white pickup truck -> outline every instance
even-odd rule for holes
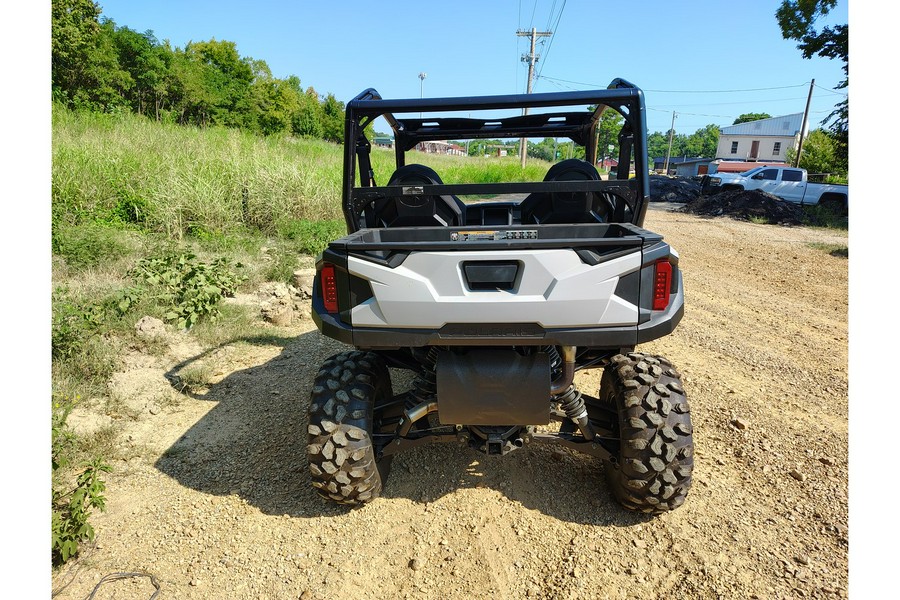
[[[777,166],[760,166],[741,173],[717,173],[704,177],[701,184],[702,193],[707,194],[733,190],[759,190],[767,192],[787,201],[804,205],[813,205],[820,204],[846,210],[848,203],[848,185],[814,183],[808,182],[806,169]]]

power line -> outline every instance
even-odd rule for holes
[[[684,112],[678,111],[678,116],[700,116],[704,117],[725,118],[733,118],[729,115],[715,115],[696,113]],[[672,111],[669,110],[664,110],[664,109],[649,107],[648,105],[647,110],[651,110],[655,111],[668,113]]]
[[[537,78],[540,79],[542,73],[543,67],[547,62],[548,56],[557,32],[561,17],[565,9],[567,0],[564,0],[553,28],[548,27],[548,30],[552,32],[552,35],[546,51],[544,55],[544,59],[538,71]],[[551,10],[551,19],[552,17],[552,8]],[[555,0],[554,1],[554,7],[555,5]]]
[[[755,91],[763,91],[784,89],[805,87],[809,85],[809,82],[805,82],[797,85],[757,88],[722,90],[660,90],[641,88],[643,92],[664,93],[737,93]],[[596,88],[606,88],[604,86],[594,83],[581,82],[549,77],[550,76],[541,76],[545,79],[580,85],[590,86]]]
[[[552,30],[551,25],[553,17],[553,13],[554,13],[557,0],[553,0],[548,18],[547,24],[545,28],[547,30]]]
[[[826,92],[836,95],[846,97],[849,95],[846,93],[839,92],[832,90],[834,89],[825,88],[817,84],[814,84],[816,88],[820,89]]]
[[[793,98],[769,99],[750,99],[737,102],[713,103],[701,103],[679,104],[659,104],[656,106],[663,106],[671,108],[674,108],[686,106],[717,106],[738,105],[751,103],[768,102],[778,102],[798,100],[802,100],[806,97],[791,97]]]

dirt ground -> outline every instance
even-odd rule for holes
[[[305,453],[307,408],[311,384],[321,362],[344,347],[320,335],[309,318],[287,327],[272,327],[273,339],[247,339],[209,350],[174,336],[165,356],[128,355],[128,369],[114,377],[115,395],[139,417],[76,415],[73,422],[84,428],[112,423],[121,431],[123,456],[108,479],[107,511],[94,517],[96,544],[52,577],[58,599],[84,599],[105,574],[142,570],[157,577],[163,598],[271,599],[504,598],[844,598],[848,587],[848,261],[812,244],[847,244],[846,233],[701,217],[669,211],[667,205],[653,205],[644,225],[661,233],[679,252],[685,280],[686,312],[674,334],[638,349],[668,356],[682,372],[691,405],[696,449],[694,484],[683,507],[654,519],[626,512],[610,498],[599,460],[546,446],[527,447],[503,457],[487,457],[457,445],[424,446],[397,456],[382,497],[353,511],[326,504],[311,489]],[[134,578],[103,585],[96,598],[147,599],[154,590],[147,578]],[[207,370],[209,386],[179,394],[165,377],[190,366]],[[601,372],[592,370],[575,378],[581,388],[595,394]]]

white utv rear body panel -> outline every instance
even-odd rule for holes
[[[348,256],[348,272],[370,282],[374,296],[352,309],[351,318],[354,327],[424,328],[439,329],[449,323],[536,323],[546,328],[638,325],[638,306],[614,295],[620,278],[641,268],[642,255],[640,250],[594,265],[585,264],[572,249],[412,252],[401,265],[393,268],[352,256]],[[469,289],[463,271],[463,262],[519,261],[518,275],[512,289]]]

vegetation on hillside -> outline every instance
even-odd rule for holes
[[[163,122],[202,126],[217,125],[263,134],[288,134],[318,138],[338,142],[342,140],[344,105],[331,94],[322,94],[310,86],[304,90],[299,77],[275,78],[265,61],[241,56],[234,42],[216,39],[188,43],[182,48],[157,40],[152,31],[138,32],[107,19],[100,19],[101,7],[92,0],[53,0],[51,37],[52,53],[52,91],[54,100],[72,108],[106,112],[129,111]]]

